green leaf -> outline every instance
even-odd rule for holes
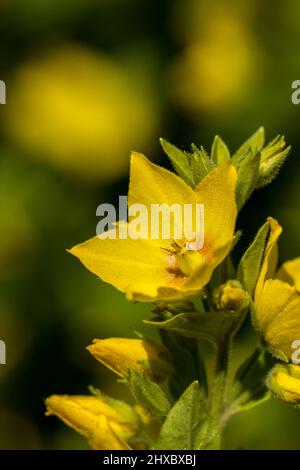
[[[203,398],[207,396],[208,387],[205,367],[203,359],[199,352],[199,342],[182,336],[170,331],[161,328],[160,333],[163,343],[170,353],[173,366],[177,372],[170,377],[169,382],[169,389],[174,399],[176,401],[193,380],[199,380]]]
[[[258,346],[250,357],[246,359],[244,363],[239,368],[235,376],[234,384],[232,388],[232,414],[242,411],[248,410],[260,404],[270,398],[270,393],[267,388],[265,380],[271,366],[272,365],[270,356],[266,352],[261,346]]]
[[[214,162],[218,165],[220,165],[224,163],[229,160],[230,160],[230,153],[228,148],[222,139],[217,135],[216,135],[213,142],[211,152],[211,157],[213,161]]]
[[[238,266],[238,273],[237,275],[238,279],[253,299],[255,289],[261,266],[267,241],[270,228],[269,223],[270,222],[266,222],[259,230],[254,240],[242,257]]]
[[[203,147],[199,149],[193,143],[191,147],[192,148],[191,159],[191,167],[194,181],[196,186],[214,167],[214,165]]]
[[[279,135],[271,142],[261,151],[261,157],[259,177],[257,187],[263,187],[267,185],[272,182],[277,175],[281,167],[285,161],[291,149],[292,146],[286,147],[285,137]]]
[[[128,373],[127,379],[127,383],[135,399],[149,414],[155,418],[162,419],[167,415],[171,407],[169,400],[165,393],[160,386],[149,379],[146,375],[141,372],[136,370],[130,369]]]
[[[238,322],[237,315],[221,312],[184,312],[164,321],[150,320],[143,320],[146,324],[150,325],[173,332],[188,338],[193,338],[199,340],[206,340],[215,345],[220,343],[223,339],[225,334],[234,329]]]
[[[169,382],[169,388],[173,398],[177,400],[179,397],[192,381],[199,378],[199,374],[201,373],[201,386],[204,390],[203,396],[205,395],[206,389],[206,378],[202,369],[199,371],[197,366],[199,361],[196,341],[194,342],[166,330],[161,330],[161,335],[163,343],[171,354],[172,362],[177,373],[171,376]],[[189,347],[187,348],[185,343],[189,341]]]
[[[236,193],[236,197],[238,209],[240,210],[249,198],[253,192],[256,188],[259,176],[260,159],[261,157],[260,152],[255,154],[250,154],[242,160],[238,168],[238,173]]]
[[[171,409],[162,427],[158,441],[155,447],[156,450],[196,450],[199,442],[198,436],[201,425],[206,415],[206,410],[204,405],[201,401],[201,392],[198,381],[195,381],[190,385]]]
[[[265,139],[265,135],[264,128],[260,127],[235,153],[232,158],[232,161],[235,166],[238,166],[245,156],[251,152],[253,156],[254,155],[260,151],[263,147]]]
[[[161,138],[160,142],[164,151],[170,160],[174,168],[177,173],[186,183],[192,187],[196,186],[195,185],[190,164],[190,158],[188,154],[182,151],[172,144],[165,140]]]

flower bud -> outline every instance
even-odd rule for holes
[[[300,366],[292,364],[285,365],[277,364],[271,370],[268,376],[267,381],[267,385],[277,398],[283,401],[288,404],[295,405],[300,405]]]
[[[129,369],[134,369],[144,371],[152,380],[160,381],[165,379],[172,374],[173,368],[168,351],[162,346],[150,340],[138,339],[113,338],[103,340],[95,339],[91,345],[87,348],[92,355],[99,361],[118,375],[122,377],[126,376]]]
[[[105,397],[85,396],[53,395],[46,399],[46,415],[54,415],[61,419],[63,422],[88,439],[92,447],[99,450],[114,449],[124,450],[129,448],[125,440],[131,440],[137,433],[141,423],[140,419],[134,410],[129,405]]]
[[[261,157],[260,162],[258,183],[257,186],[262,187],[270,183],[277,175],[280,168],[281,167],[290,151],[291,147],[286,147],[286,144],[284,136],[278,136],[264,148],[261,152]]]
[[[248,296],[246,292],[242,287],[238,280],[229,280],[214,291],[214,300],[216,305],[219,310],[228,311],[232,313],[238,313],[242,310],[248,306],[249,301]]]

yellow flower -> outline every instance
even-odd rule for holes
[[[293,405],[300,405],[300,366],[294,365],[293,364],[287,365],[278,364],[271,370],[268,376],[267,383],[268,386],[276,396],[278,398],[286,403]]]
[[[265,254],[257,284],[255,292],[254,305],[255,309],[254,318],[254,324],[266,342],[270,350],[274,355],[287,362],[289,361],[293,352],[292,343],[296,340],[300,339],[300,297],[297,291],[297,285],[299,288],[300,276],[300,263],[298,259],[284,263],[282,267],[276,272],[278,253],[277,241],[282,231],[281,227],[276,220],[269,218],[270,230],[270,236],[265,250]]]
[[[122,377],[124,377],[129,369],[137,369],[143,371],[153,379],[158,381],[165,379],[172,374],[173,368],[168,351],[161,345],[149,340],[139,339],[110,338],[102,340],[95,339],[92,345],[87,348],[92,355],[99,361],[114,372]]]
[[[83,396],[53,395],[46,399],[47,415],[54,415],[59,418],[66,424],[85,437],[89,442],[92,448],[99,450],[126,450],[130,448],[125,441],[135,437],[139,428],[140,420],[134,410],[129,406],[124,403],[102,397],[90,396]]]
[[[175,174],[153,164],[140,154],[132,153],[128,205],[139,203],[145,205],[150,211],[153,204],[181,205],[191,204],[194,209],[197,204],[204,204],[204,246],[197,251],[188,250],[184,240],[140,238],[135,240],[131,239],[108,239],[107,235],[95,237],[69,250],[92,272],[121,291],[126,293],[127,298],[142,301],[153,301],[163,299],[176,299],[195,294],[208,283],[215,267],[221,263],[228,253],[232,243],[237,212],[235,199],[236,171],[230,162],[220,165],[209,173],[194,190]]]

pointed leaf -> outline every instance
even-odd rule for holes
[[[211,152],[211,157],[214,162],[218,165],[222,164],[229,160],[230,160],[230,153],[228,148],[222,139],[217,135],[216,135],[213,142]]]
[[[194,182],[191,168],[190,163],[190,159],[188,154],[182,151],[172,144],[165,140],[161,138],[160,142],[166,154],[169,158],[174,168],[177,173],[186,183],[192,187],[195,186]]]
[[[127,383],[135,399],[149,414],[155,418],[163,419],[167,414],[171,407],[171,405],[165,393],[160,386],[152,381],[144,374],[136,370],[130,369],[127,378]]]
[[[242,257],[239,264],[238,269],[238,279],[245,288],[251,297],[253,298],[255,289],[261,266],[268,237],[270,227],[267,221],[258,231],[254,240]]]
[[[173,366],[178,373],[172,375],[169,381],[169,388],[173,398],[177,400],[179,397],[192,381],[200,377],[201,381],[201,386],[203,390],[203,397],[206,393],[206,379],[205,372],[202,368],[199,363],[200,360],[198,352],[196,348],[197,346],[195,341],[196,356],[196,360],[195,360],[193,348],[186,348],[184,343],[189,340],[184,339],[181,337],[173,333],[166,330],[161,330],[161,336],[164,344],[171,355]]]
[[[194,181],[196,186],[215,166],[210,159],[204,148],[202,146],[199,150],[196,145],[192,144],[191,149],[192,147],[192,152],[190,156],[191,158],[191,167]]]
[[[187,313],[182,313],[175,316],[170,319],[162,321],[154,320],[144,320],[146,324],[150,325],[173,332],[188,338],[203,339],[208,341],[215,345],[220,343],[227,332],[233,330],[238,321],[237,315],[221,312],[185,312]]]
[[[234,165],[238,166],[241,161],[245,156],[246,155],[251,151],[254,155],[260,151],[263,147],[265,139],[265,135],[264,128],[260,127],[250,138],[246,140],[246,141],[236,152],[233,156],[232,161]]]
[[[199,430],[206,414],[206,410],[204,405],[201,401],[201,392],[198,381],[194,381],[185,391],[170,411],[162,427],[158,441],[155,447],[158,450],[192,450],[197,448]]]
[[[262,347],[258,346],[250,357],[246,359],[242,365],[239,368],[235,376],[234,384],[232,390],[232,399],[233,403],[232,408],[233,414],[241,411],[245,411],[258,405],[270,398],[270,393],[267,388],[265,380],[271,365],[271,359]]]
[[[260,153],[255,153],[247,155],[240,163],[238,170],[238,175],[236,193],[236,198],[239,211],[249,198],[255,189],[256,188],[259,175],[260,160],[261,156]]]

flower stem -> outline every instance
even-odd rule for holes
[[[209,407],[210,411],[210,415],[213,424],[216,428],[218,439],[218,446],[221,447],[221,419],[226,405],[227,385],[228,371],[230,348],[231,339],[230,334],[224,338],[222,342],[219,346],[217,350],[216,356],[215,373],[213,381],[211,394],[210,399]]]
[[[201,435],[201,448],[213,450],[217,450],[221,448],[222,417],[226,405],[227,385],[228,369],[231,338],[231,334],[228,333],[223,339],[223,340],[218,346],[216,354],[215,371],[213,380],[208,400],[208,414],[206,424]]]

